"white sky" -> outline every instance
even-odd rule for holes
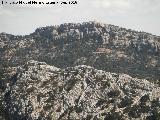
[[[37,27],[42,27],[51,25],[55,25],[68,22],[81,22],[94,21],[106,23],[128,28],[140,31],[143,31],[151,33],[158,35],[160,35],[160,0],[77,0],[79,4],[75,5],[53,5],[52,7],[42,5],[36,6],[28,6],[24,5],[12,7],[10,5],[6,6],[2,6],[1,1],[3,0],[0,0],[0,32],[5,32],[17,35],[23,35],[32,33]],[[46,0],[34,0],[37,1],[48,1]],[[13,0],[5,0],[8,1],[15,1]],[[47,0],[50,1],[57,1],[55,0]],[[64,1],[70,1],[68,0],[61,0]],[[30,1],[28,0],[22,0],[25,1]]]

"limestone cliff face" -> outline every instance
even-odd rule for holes
[[[68,67],[64,69],[60,69],[56,67],[48,65],[44,62],[40,62],[32,60],[24,65],[16,68],[15,74],[10,78],[6,84],[6,88],[3,92],[3,106],[6,111],[9,120],[65,120],[69,119],[100,120],[104,119],[107,120],[127,120],[133,119],[154,120],[159,119],[160,115],[160,110],[159,112],[160,104],[160,87],[144,79],[139,79],[130,77],[129,75],[106,72],[102,70],[98,70],[86,65],[81,65],[73,67]]]

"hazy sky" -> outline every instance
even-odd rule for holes
[[[11,33],[16,35],[20,34],[21,35],[32,33],[37,27],[42,27],[51,25],[55,25],[68,22],[79,22],[96,21],[105,23],[112,24],[136,30],[141,31],[149,32],[158,35],[160,35],[160,0],[77,0],[79,4],[75,5],[53,5],[52,7],[42,5],[36,6],[31,6],[21,5],[13,7],[9,6],[5,6],[0,3],[0,32],[4,32]],[[46,0],[34,0],[37,1],[48,1]],[[15,1],[13,0],[5,0],[8,1]],[[57,1],[55,0],[47,0],[50,1]],[[28,0],[22,0],[25,1],[30,1]],[[67,0],[61,0],[64,1],[69,1]],[[1,3],[2,0],[0,0]]]

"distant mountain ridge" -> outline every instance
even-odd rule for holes
[[[4,66],[12,67],[23,64],[28,61],[34,59],[32,60],[44,61],[50,65],[54,65],[61,68],[83,64],[92,66],[96,68],[106,70],[104,71],[118,72],[125,73],[135,77],[150,79],[156,79],[160,78],[160,37],[148,33],[131,30],[108,24],[104,24],[96,22],[86,22],[82,23],[69,23],[53,26],[44,27],[36,29],[35,32],[25,36],[16,36],[8,34],[2,33],[0,35],[0,56],[3,56],[0,58],[1,64],[0,62],[1,69]]]

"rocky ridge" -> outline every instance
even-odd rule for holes
[[[68,23],[59,25],[37,28],[34,33],[24,36],[16,36],[4,33],[0,33],[0,68],[16,67],[16,66],[25,64],[28,60],[35,60],[45,62],[50,65],[54,65],[59,68],[73,67],[79,65],[86,65],[91,66],[95,68],[110,72],[123,73],[127,74],[133,77],[157,81],[160,77],[160,37],[144,32],[140,32],[108,24],[104,24],[96,22],[86,22],[82,23]]]
[[[129,75],[106,72],[102,70],[98,70],[86,65],[81,65],[73,67],[68,67],[64,69],[57,68],[57,67],[48,65],[44,62],[40,62],[32,60],[24,65],[16,68],[16,71],[4,86],[6,86],[2,94],[3,101],[2,104],[9,120],[64,120],[69,119],[100,120],[104,119],[107,120],[134,120],[138,119],[147,120],[159,120],[160,116],[160,87],[144,79],[139,79],[130,77]]]
[[[0,115],[0,119],[5,120],[53,120],[57,119],[62,120],[70,119],[99,120],[103,119],[108,120],[140,120],[160,120],[160,46],[160,37],[144,32],[140,32],[108,24],[104,24],[96,22],[85,22],[83,23],[70,23],[39,28],[29,35],[21,36],[16,36],[5,33],[0,33]]]

